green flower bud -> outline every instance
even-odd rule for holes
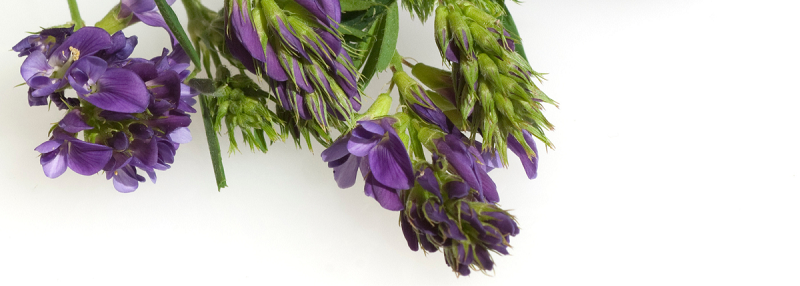
[[[475,22],[470,22],[469,25],[470,30],[472,33],[472,37],[476,45],[485,52],[489,52],[496,56],[500,56],[506,53],[513,53],[501,47],[502,46],[498,43],[498,39],[496,34],[489,31],[481,25]]]
[[[475,104],[477,101],[477,97],[476,91],[469,89],[464,88],[462,92],[459,103],[459,109],[461,113],[462,119],[466,125],[467,119],[472,112]]]
[[[458,4],[462,10],[462,12],[465,16],[470,18],[482,26],[494,28],[495,30],[502,31],[503,27],[499,19],[493,16],[488,14],[481,9],[472,5],[467,2],[462,2]]]
[[[422,63],[417,63],[412,69],[411,73],[425,85],[430,88],[435,90],[443,88],[452,88],[453,86],[452,76],[451,72],[433,67]]]
[[[518,121],[518,117],[515,111],[513,102],[507,98],[501,93],[495,92],[493,95],[494,103],[498,111],[503,115],[513,122]]]
[[[440,130],[436,128],[430,128],[423,124],[419,124],[416,126],[417,130],[417,135],[418,139],[424,147],[425,147],[429,150],[436,150],[434,140],[443,138],[446,134]]]
[[[456,45],[460,50],[462,58],[472,59],[473,47],[473,41],[469,26],[465,20],[457,7],[451,6],[452,7],[447,16],[449,30],[451,33]]]
[[[280,29],[279,27],[279,23],[282,19],[286,19],[286,16],[283,10],[278,5],[275,1],[271,0],[259,0],[261,5],[261,9],[264,13],[263,12],[263,17],[267,20],[270,26],[276,29]],[[253,18],[257,18],[254,14]]]
[[[496,113],[492,90],[485,81],[479,81],[478,93],[483,112],[483,129],[482,127],[484,143],[483,149],[490,149],[493,145],[493,136],[497,128],[498,119]]]
[[[418,104],[429,109],[433,109],[434,107],[430,101],[424,89],[404,71],[396,71],[393,75],[392,81],[397,85],[400,94],[406,103],[407,105]]]
[[[499,72],[498,68],[495,64],[491,57],[484,53],[478,53],[478,64],[480,67],[480,73],[483,78],[488,81],[493,83],[499,81]]]
[[[369,108],[358,120],[370,120],[387,115],[388,115],[391,107],[392,102],[392,98],[388,93],[380,94]]]
[[[479,69],[478,62],[473,60],[462,60],[459,66],[460,72],[464,79],[463,86],[457,88],[461,89],[465,88],[472,91],[475,91],[475,85],[478,81]]]
[[[449,42],[449,35],[447,17],[448,19],[448,11],[446,5],[439,5],[435,11],[434,26],[435,39],[441,55],[443,59],[445,56],[445,51]]]

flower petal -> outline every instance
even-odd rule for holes
[[[110,111],[125,113],[139,113],[145,111],[149,104],[150,100],[150,95],[144,83],[134,72],[123,69],[110,69],[98,79],[97,86],[98,93],[81,96],[85,100],[102,109]]]
[[[41,144],[34,149],[36,151],[40,153],[47,153],[51,152],[55,150],[63,144],[65,142],[62,140],[50,140]]]
[[[398,211],[404,209],[404,206],[398,195],[395,190],[391,189],[375,180],[375,176],[368,176],[365,186],[371,186],[371,190],[374,196],[375,200],[379,202],[382,207],[388,210],[394,211]]]
[[[441,191],[440,193],[440,187],[435,175],[433,173],[432,169],[428,168],[424,168],[420,173],[417,178],[417,183],[424,189],[437,196],[442,201]]]
[[[368,157],[371,171],[376,180],[389,187],[402,190],[409,189],[413,184],[413,172],[411,163],[407,152],[402,142],[399,138],[391,138],[384,139],[371,150]]]
[[[81,109],[74,109],[67,113],[67,114],[60,122],[59,120],[58,126],[70,133],[77,133],[84,130],[92,129],[93,127],[85,123],[82,117]]]
[[[45,175],[49,178],[56,178],[63,174],[66,170],[67,166],[67,148],[61,148],[48,153],[43,154],[40,158],[40,162],[43,168]]]
[[[334,177],[337,184],[340,188],[348,188],[353,186],[355,182],[357,173],[361,158],[354,156],[349,156],[344,163],[334,168]]]
[[[129,193],[135,191],[138,187],[139,183],[138,176],[135,169],[132,166],[128,165],[114,172],[113,180],[113,184],[116,190],[121,193]]]
[[[412,225],[408,221],[408,219],[403,212],[401,212],[400,219],[400,223],[402,231],[409,247],[413,251],[418,251],[419,247],[419,242],[417,234],[413,229]]]
[[[168,139],[174,143],[183,144],[189,143],[192,139],[192,136],[190,131],[189,128],[185,127],[181,127],[177,128],[167,135]]]
[[[108,65],[104,59],[92,56],[87,57],[82,57],[71,66],[67,77],[73,89],[80,94],[83,95],[90,93],[89,87],[95,83],[106,71]]]
[[[451,199],[465,198],[469,194],[470,188],[467,184],[459,181],[452,181],[448,182],[444,185],[445,190],[447,190],[448,196]]]
[[[102,50],[109,49],[112,45],[111,36],[103,29],[95,27],[83,27],[69,37],[57,48],[53,52],[50,58],[51,60],[55,57],[62,63],[66,62],[72,53],[70,48],[80,51],[80,57],[90,56]]]
[[[48,63],[46,58],[44,54],[40,51],[35,51],[28,56],[23,62],[20,68],[20,72],[24,80],[28,83],[34,76],[42,74],[42,73],[53,69]]]
[[[329,147],[320,154],[324,162],[331,162],[339,159],[345,156],[350,154],[348,150],[349,135],[341,137],[337,140]]]
[[[130,148],[133,152],[133,156],[138,159],[146,166],[152,166],[156,164],[158,159],[158,153],[157,140],[153,138],[147,140],[134,139],[131,143]]]
[[[102,169],[110,159],[113,153],[113,149],[107,146],[89,143],[78,140],[71,140],[69,143],[69,154],[67,158],[67,166],[74,171],[79,174],[88,176],[96,173]]]
[[[522,163],[524,169],[529,179],[534,179],[537,177],[538,165],[538,151],[535,142],[532,137],[528,131],[523,131],[523,133],[526,143],[534,152],[533,156],[528,156],[523,146],[516,139],[513,135],[508,135],[508,148],[512,150],[520,159]]]

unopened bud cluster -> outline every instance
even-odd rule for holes
[[[508,32],[497,18],[467,1],[450,1],[436,8],[435,21],[435,38],[441,54],[452,66],[453,103],[457,108],[462,121],[457,127],[462,130],[469,130],[482,135],[484,150],[500,150],[504,163],[506,159],[504,152],[508,143],[508,139],[511,135],[520,142],[524,142],[524,130],[550,145],[543,131],[554,128],[542,114],[542,103],[557,104],[543,93],[535,84],[532,78],[541,76],[531,69],[527,61],[515,51],[515,37]],[[526,147],[526,153],[530,156],[534,156],[534,151]]]
[[[326,0],[283,1],[265,0],[246,1],[240,0],[229,0],[225,2],[226,24],[226,44],[228,51],[250,71],[260,75],[265,79],[279,99],[280,106],[287,111],[292,111],[296,120],[313,120],[324,129],[331,125],[338,127],[343,122],[352,122],[353,112],[360,109],[360,93],[357,87],[357,72],[342,44],[341,34],[336,30],[342,14],[338,1]]]

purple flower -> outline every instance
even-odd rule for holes
[[[13,47],[12,50],[19,53],[19,57],[27,56],[36,51],[43,53],[47,57],[49,57],[54,48],[59,46],[68,37],[73,34],[73,27],[67,28],[58,28],[44,29],[38,34],[31,35],[25,38]]]
[[[104,167],[111,157],[113,151],[110,147],[102,145],[89,143],[79,140],[62,129],[58,128],[53,133],[53,137],[35,148],[37,152],[41,153],[40,162],[43,167],[45,175],[50,178],[56,178],[65,172],[67,167],[80,174],[88,176],[96,173]]]
[[[67,86],[68,82],[65,77],[72,65],[82,57],[87,57],[106,49],[111,46],[111,37],[104,30],[94,27],[84,27],[70,36],[60,45],[54,48],[49,56],[39,50],[32,51],[21,66],[21,74],[26,83],[31,87],[29,95],[32,97],[42,97],[47,96]]]
[[[144,111],[148,106],[150,98],[147,88],[139,76],[131,71],[119,68],[109,69],[105,61],[97,57],[82,57],[72,65],[68,78],[71,85],[82,99],[102,109],[115,112],[128,113],[139,113]]]
[[[134,24],[140,21],[149,26],[164,28],[170,35],[175,42],[175,38],[159,11],[154,0],[120,0],[120,10],[118,16],[119,19],[123,19],[132,16],[131,20],[128,25]],[[172,5],[176,0],[166,0],[167,4]]]
[[[30,53],[20,71],[30,87],[29,100],[30,105],[45,105],[48,97],[61,109],[69,109],[68,113],[58,124],[51,139],[35,149],[41,153],[41,163],[47,176],[53,178],[58,177],[69,167],[79,174],[90,175],[103,169],[119,192],[132,192],[146,179],[138,173],[143,170],[155,184],[156,178],[155,170],[167,170],[174,161],[179,144],[187,143],[192,139],[188,127],[192,120],[185,112],[196,112],[192,107],[197,91],[182,83],[190,75],[188,58],[182,49],[177,48],[170,53],[166,48],[161,56],[152,59],[128,58],[137,44],[137,37],[126,37],[121,31],[110,36],[102,29],[86,27],[66,37],[60,45],[49,46],[55,35],[40,43],[35,39],[26,39],[28,46],[21,45],[17,50]],[[81,106],[81,101],[74,98],[65,98],[63,89],[70,87],[90,106]],[[75,133],[86,132],[86,138],[95,138],[96,143],[87,143],[76,138]],[[93,110],[84,115],[83,110]],[[103,124],[110,121],[119,123]]]
[[[534,179],[537,177],[538,163],[538,151],[535,142],[530,134],[527,130],[523,130],[522,132],[526,143],[533,152],[533,154],[528,154],[525,149],[517,139],[513,135],[509,134],[508,139],[508,148],[512,150],[520,159],[522,163],[524,169],[529,179]]]
[[[409,156],[401,140],[392,126],[395,120],[391,118],[384,118],[379,120],[363,121],[349,134],[343,136],[322,153],[323,161],[328,162],[329,167],[334,169],[334,177],[341,188],[351,187],[355,182],[356,174],[359,168],[365,180],[365,194],[376,199],[385,208],[391,210],[402,210],[404,205],[400,198],[400,191],[410,189],[414,183],[413,171]]]
[[[454,134],[448,134],[443,138],[434,140],[438,153],[442,155],[449,164],[452,169],[456,173],[473,189],[477,190],[479,195],[479,200],[484,200],[491,203],[495,203],[499,201],[499,196],[494,183],[487,173],[486,165],[483,161],[481,153],[474,146],[470,146],[463,140],[464,136],[459,133],[458,135]]]
[[[339,1],[335,0],[297,0],[296,2],[308,10],[311,14],[315,16],[320,23],[334,29],[338,29],[338,24],[341,20],[341,7]]]

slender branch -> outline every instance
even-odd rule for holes
[[[81,17],[80,14],[78,6],[76,0],[67,0],[69,7],[72,20],[72,21],[75,25],[75,30],[77,30],[85,26],[85,23]]]
[[[213,126],[211,119],[210,109],[205,101],[209,100],[205,94],[199,94],[199,101],[201,105],[202,116],[208,145],[216,180],[218,191],[222,188],[227,187],[226,178],[222,161],[219,140]]]
[[[221,153],[218,138],[212,124],[211,119],[210,109],[207,104],[208,98],[202,93],[199,98],[207,141],[215,175],[218,191],[222,188],[227,186],[224,170],[222,163]],[[182,48],[190,57],[195,66],[196,71],[202,68],[202,64],[198,53],[195,49],[181,24],[178,20],[173,10],[165,0],[154,0],[157,6],[169,28]],[[187,1],[183,1],[185,6]]]

